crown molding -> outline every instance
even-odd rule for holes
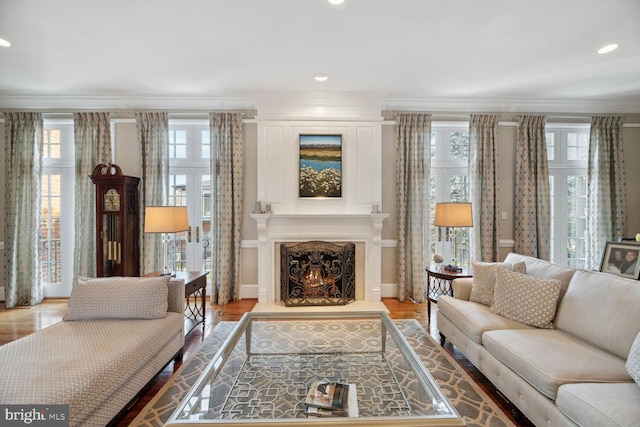
[[[226,109],[231,110],[247,110],[253,108],[253,99],[245,97],[236,97],[155,95],[115,94],[107,95],[95,94],[9,94],[0,93],[0,109],[57,111],[62,110],[80,111],[85,110],[131,110],[206,111]]]
[[[257,113],[256,119],[266,121],[283,119],[292,120],[351,120],[382,121],[381,113],[383,109],[384,101],[388,98],[388,94],[380,93],[334,92],[330,93],[324,92],[293,92],[289,93],[257,93],[252,96],[255,102]]]
[[[0,110],[23,110],[49,112],[111,110],[155,110],[179,112],[199,112],[217,110],[256,110],[258,120],[295,119],[319,119],[344,120],[355,119],[380,120],[382,111],[409,111],[471,113],[498,112],[509,113],[560,113],[583,114],[613,113],[640,114],[640,100],[630,97],[618,99],[539,99],[460,97],[399,97],[384,93],[260,93],[242,96],[145,95],[127,94],[68,94],[0,93]]]
[[[461,97],[394,97],[385,101],[385,109],[396,111],[422,111],[484,113],[490,112],[527,113],[561,113],[584,114],[609,113],[629,113],[636,114],[640,113],[640,100],[632,98],[618,99],[540,99]]]

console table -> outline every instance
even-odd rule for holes
[[[427,276],[427,291],[426,293],[428,305],[428,322],[430,323],[431,302],[438,304],[437,303],[438,297],[445,294],[453,297],[452,281],[458,278],[466,278],[473,277],[468,268],[463,268],[462,271],[450,271],[441,266],[431,265],[426,268]]]
[[[204,335],[206,307],[206,288],[207,282],[206,277],[209,272],[203,271],[178,271],[173,273],[176,278],[185,280],[185,296],[186,300],[185,315],[185,336],[194,330],[197,325],[202,324]],[[159,271],[145,275],[145,277],[151,277],[160,275]]]

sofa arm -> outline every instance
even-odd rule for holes
[[[459,278],[452,281],[452,287],[455,299],[469,300],[473,283],[473,278]]]
[[[184,313],[185,297],[185,283],[184,279],[179,279],[173,278],[169,281],[168,288],[168,312]]]

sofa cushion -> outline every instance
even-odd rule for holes
[[[640,332],[636,337],[632,346],[625,365],[626,369],[629,374],[640,387]]]
[[[572,279],[567,291],[558,306],[557,314],[554,321],[555,327],[569,333],[610,352],[626,360],[632,344],[640,330],[640,283],[636,280],[615,276],[611,274],[581,270],[577,270]]]
[[[589,383],[569,384],[559,387],[556,402],[559,409],[569,418],[577,424],[583,426],[597,426],[601,427],[610,426],[640,426],[640,388],[631,383],[613,383],[609,384]]]
[[[587,382],[604,383],[627,382],[632,381],[625,369],[624,360],[559,330],[539,329],[531,329],[487,331],[483,335],[482,340],[486,350],[544,395],[555,400],[558,387],[564,384]]]
[[[555,316],[561,286],[560,281],[555,279],[547,280],[538,277],[525,275],[500,268],[496,270],[496,280],[494,302],[490,310],[492,312],[529,325],[541,328],[549,328],[553,327],[552,321]]]
[[[490,308],[488,306],[444,295],[438,298],[438,314],[446,317],[470,338],[479,344],[482,344],[482,336],[484,332],[492,330],[507,329],[533,328],[527,325],[490,312]]]
[[[66,321],[102,319],[154,319],[166,317],[168,306],[168,286],[170,275],[146,278],[132,277],[86,278],[79,277],[69,299],[68,312],[64,319]]]
[[[496,281],[496,269],[501,268],[512,270],[524,274],[526,271],[526,266],[524,262],[513,264],[501,262],[489,263],[491,262],[472,262],[473,274],[473,283],[471,293],[469,299],[471,301],[480,303],[489,306],[493,305],[495,283]]]
[[[513,253],[509,253],[504,261],[513,264],[520,262],[525,262],[526,266],[526,274],[546,279],[558,279],[561,283],[561,298],[566,290],[576,270],[575,268],[558,265],[551,262],[528,256]]]

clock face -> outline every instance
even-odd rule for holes
[[[120,196],[115,189],[109,189],[104,195],[104,211],[120,211]]]

